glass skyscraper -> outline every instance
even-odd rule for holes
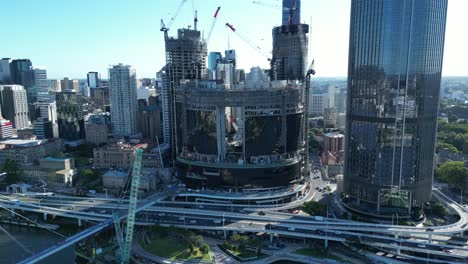
[[[447,0],[353,0],[351,6],[351,18],[350,29],[346,137],[346,156],[344,182],[345,203],[352,208],[368,214],[380,215],[409,214],[412,210],[431,198],[435,141],[446,22]]]

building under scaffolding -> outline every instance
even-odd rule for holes
[[[178,174],[188,185],[196,187],[207,186],[266,187],[285,186],[301,178],[301,170],[306,151],[304,129],[305,101],[304,86],[300,83],[281,81],[269,82],[263,87],[234,86],[231,90],[215,81],[182,81],[176,92],[176,120],[177,164]]]
[[[207,47],[206,43],[201,37],[200,31],[188,29],[179,29],[177,38],[165,36],[166,61],[166,65],[161,72],[163,83],[162,95],[163,109],[163,130],[164,142],[170,144],[172,149],[172,153],[175,153],[175,146],[177,145],[174,141],[174,117],[172,113],[174,113],[174,92],[179,86],[180,80],[187,79],[201,79],[206,77],[206,67]]]

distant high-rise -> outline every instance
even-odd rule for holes
[[[61,87],[62,91],[68,90],[71,91],[78,93],[80,92],[80,89],[79,82],[80,81],[67,78],[63,78],[65,79],[61,80]]]
[[[0,84],[10,84],[11,80],[10,64],[11,60],[10,58],[4,58],[0,59]]]
[[[166,37],[165,43],[166,57],[166,66],[162,69],[161,74],[163,82],[162,96],[163,110],[163,121],[164,141],[171,145],[173,151],[176,151],[175,146],[175,132],[174,107],[173,103],[175,99],[175,91],[179,86],[180,79],[200,79],[206,76],[206,70],[207,47],[206,42],[202,39],[200,31],[188,29],[178,29],[178,38]]]
[[[300,24],[300,0],[283,0],[283,22],[282,26],[275,27],[272,32],[273,38],[273,52],[270,75],[272,80],[304,80],[306,69],[307,71],[308,45],[308,39],[309,25],[305,24]],[[289,20],[290,15],[292,19]]]
[[[109,90],[111,109],[111,119],[114,136],[129,136],[137,133],[137,113],[138,109],[137,96],[137,83],[136,70],[132,67],[128,65],[118,64],[109,69],[109,80],[110,90]]]
[[[17,129],[21,129],[29,127],[29,115],[27,99],[27,94],[23,86],[19,85],[4,85],[0,86],[1,96],[1,111],[4,118],[13,122],[13,127]]]
[[[28,102],[31,103],[44,100],[50,100],[49,92],[49,88],[47,78],[47,72],[45,68],[31,67],[27,69],[22,70],[22,84],[26,90],[28,95]]]
[[[351,8],[347,103],[346,144],[344,183],[345,202],[352,208],[368,214],[389,216],[409,214],[413,208],[431,200],[434,156],[439,96],[444,46],[447,6],[448,0],[414,0],[410,1],[396,0],[352,0]]]
[[[301,6],[301,1],[299,0],[283,0],[282,17],[282,25],[289,25],[291,24],[296,25],[300,24]]]
[[[219,52],[210,52],[208,56],[208,69],[211,71],[216,71],[216,66],[218,62],[222,60],[222,54]]]
[[[61,92],[62,90],[61,85],[61,81],[59,80],[50,80],[50,87],[51,91],[56,92]]]
[[[22,71],[28,69],[32,66],[32,62],[28,59],[18,59],[11,61],[10,65],[11,79],[11,84],[23,85],[22,84]]]
[[[13,124],[11,121],[4,119],[0,114],[0,140],[8,139],[8,138],[12,137],[13,133],[12,132],[13,128]]]
[[[83,109],[84,99],[82,95],[76,93],[69,90],[65,90],[60,93],[56,93],[57,116],[58,124],[58,129],[60,138],[70,141],[79,140],[84,138],[84,122]]]
[[[87,83],[89,88],[96,88],[100,86],[101,78],[100,74],[97,72],[88,72],[87,77]]]

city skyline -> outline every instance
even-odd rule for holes
[[[34,66],[46,66],[49,79],[60,79],[65,77],[85,79],[87,71],[97,71],[103,74],[102,78],[108,78],[106,73],[109,65],[120,63],[130,64],[136,68],[138,77],[154,77],[165,63],[163,33],[159,31],[161,17],[167,24],[181,1],[165,4],[159,1],[135,1],[130,4],[125,1],[113,1],[111,6],[107,1],[101,1],[92,5],[85,0],[78,3],[63,3],[59,1],[47,0],[39,3],[31,1],[12,1],[3,4],[6,18],[12,21],[15,14],[22,13],[22,19],[4,29],[4,34],[16,37],[10,41],[0,43],[1,57],[22,58],[30,58]],[[178,28],[193,24],[193,8],[198,10],[199,27],[206,37],[212,22],[212,17],[217,5],[221,6],[218,20],[208,47],[208,51],[218,51],[222,52],[229,48],[238,50],[238,67],[249,71],[250,67],[257,66],[268,68],[268,60],[234,34],[228,32],[224,25],[227,21],[234,25],[240,33],[246,36],[262,49],[267,54],[271,56],[272,39],[271,32],[273,26],[281,24],[281,9],[258,5],[246,0],[234,2],[225,0],[213,2],[187,1],[171,28],[168,36],[174,36]],[[346,77],[347,71],[350,1],[344,0],[332,1],[302,1],[302,22],[311,24],[309,61],[315,58],[317,71],[316,77]],[[466,19],[463,13],[468,7],[468,2],[461,0],[452,0],[448,6],[448,13],[443,76],[468,76],[468,53],[463,52],[467,43],[461,36]],[[71,19],[64,14],[69,14],[67,10],[75,10],[78,18]],[[262,2],[279,6],[281,2],[272,0]],[[242,11],[244,19],[239,19],[234,13]],[[70,37],[64,38],[56,37],[67,31]],[[34,45],[31,45],[30,39],[34,39]],[[85,19],[79,19],[81,13]],[[17,34],[23,32],[29,34]]]

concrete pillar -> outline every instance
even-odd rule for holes
[[[47,213],[43,213],[43,220],[46,221],[47,221]]]
[[[274,242],[273,241],[273,235],[275,234],[271,233],[270,234],[270,243]]]
[[[429,233],[428,235],[428,239],[429,243],[432,243],[432,233]]]
[[[78,226],[81,227],[82,223],[81,224],[81,220],[82,219],[78,218]]]
[[[325,239],[324,242],[324,248],[327,249],[328,247],[328,239]]]
[[[13,207],[11,210],[11,216],[14,217],[15,215],[15,210]]]
[[[226,241],[227,237],[227,230],[224,230],[224,238]]]

